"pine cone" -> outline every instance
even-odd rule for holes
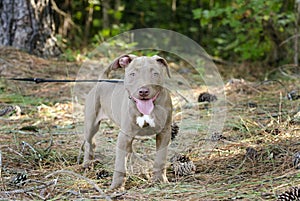
[[[189,157],[184,155],[178,154],[176,154],[172,157],[171,158],[172,168],[175,176],[177,177],[184,176],[192,174],[194,174],[195,170],[196,170],[196,166],[194,165],[193,161],[191,161]]]
[[[292,91],[287,94],[287,98],[290,100],[295,100],[300,99],[300,95],[297,93],[298,92],[294,90]]]
[[[3,116],[15,110],[15,107],[13,106],[8,106],[4,108],[5,109],[0,110],[0,116]]]
[[[221,133],[217,132],[214,132],[211,136],[211,140],[213,141],[217,141],[226,139],[226,137],[224,137]]]
[[[17,175],[11,179],[11,183],[15,185],[21,184],[23,185],[27,179],[27,174],[25,173],[19,173],[21,172],[17,173]]]
[[[246,150],[246,152],[245,157],[251,159],[251,160],[255,160],[256,159],[258,154],[257,155],[257,151],[253,148],[251,147],[247,147]]]
[[[292,187],[290,190],[283,193],[278,196],[278,201],[299,201],[300,199],[300,188],[298,187]]]
[[[96,173],[96,178],[98,179],[102,179],[109,176],[109,172],[103,169],[99,171]]]
[[[202,93],[201,93],[198,98],[198,102],[212,102],[217,100],[217,97],[214,95],[210,94],[206,92]]]
[[[247,105],[249,108],[256,108],[258,106],[257,103],[253,102],[248,102]]]
[[[174,122],[171,126],[171,140],[173,141],[176,137],[178,133],[179,129],[178,125]]]
[[[300,152],[296,152],[294,156],[293,163],[293,164],[296,169],[300,169]]]

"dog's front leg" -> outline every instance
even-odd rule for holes
[[[132,153],[132,144],[133,138],[121,132],[120,132],[118,136],[116,151],[115,167],[114,171],[112,185],[111,183],[110,189],[115,189],[123,186],[125,182],[126,170],[126,165],[127,159],[129,154]]]
[[[166,129],[156,136],[156,152],[157,150],[156,157],[154,163],[153,181],[168,182],[168,180],[166,176],[166,166],[165,168],[167,155],[167,149],[170,141],[170,137],[171,131],[168,127],[168,129]],[[170,126],[169,126],[170,128],[172,127]]]

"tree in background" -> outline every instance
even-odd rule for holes
[[[76,24],[80,25],[81,34],[75,34],[75,37],[69,35],[70,38],[77,38],[75,44],[82,45],[91,44],[98,44],[107,38],[114,36],[120,33],[131,29],[146,28],[153,27],[173,30],[183,34],[193,39],[206,49],[210,55],[224,59],[238,62],[245,61],[262,61],[266,64],[276,66],[285,63],[291,63],[298,59],[293,59],[296,45],[293,43],[297,37],[288,38],[295,35],[295,24],[297,12],[295,12],[295,0],[267,0],[263,1],[259,0],[184,0],[180,1],[176,0],[164,0],[154,1],[134,0],[107,0],[103,1],[97,0],[87,0],[83,1],[75,0],[69,0],[72,12],[72,18]],[[57,4],[60,2],[66,2],[67,0],[56,0]]]
[[[128,30],[151,27],[169,29],[184,34],[199,43],[209,54],[223,59],[237,62],[252,61],[261,61],[272,66],[277,66],[284,63],[293,63],[298,64],[298,59],[299,16],[300,8],[298,4],[299,0],[189,0],[162,0],[154,1],[132,0],[16,0],[0,0],[0,45],[11,45],[39,55],[54,55],[58,53],[57,43],[65,50],[73,51],[79,48],[82,52],[82,47],[93,47],[107,39]]]
[[[294,34],[295,19],[294,6],[294,0],[289,0],[285,1],[279,0],[267,0],[263,1],[257,0],[246,1],[242,0],[235,0],[231,1],[205,1],[208,3],[201,8],[194,9],[194,18],[199,20],[199,24],[206,33],[204,37],[210,44],[210,46],[214,46],[214,55],[225,58],[229,58],[238,61],[248,60],[253,61],[262,60],[271,65],[278,65],[283,61],[287,62],[287,58],[291,58],[292,41],[288,44],[284,44],[285,39]]]
[[[51,0],[28,1],[30,0],[0,0],[0,45],[8,46],[12,46],[17,48],[22,49],[40,56],[52,56],[60,54],[60,50],[57,45],[57,42],[55,36],[55,24],[53,18],[53,11],[51,5]]]

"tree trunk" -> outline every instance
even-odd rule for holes
[[[115,12],[122,10],[121,9],[121,4],[120,0],[115,0],[114,3],[114,8]],[[114,18],[114,24],[119,25],[120,23],[120,19],[118,18]]]
[[[50,0],[0,0],[0,45],[7,46],[12,46],[29,52],[37,55],[46,57],[49,56],[55,56],[60,54],[60,50],[57,45],[56,38],[54,37],[55,31],[55,24],[53,20],[53,14]]]
[[[85,29],[84,30],[84,35],[83,44],[85,47],[88,43],[88,41],[90,33],[90,29],[93,18],[94,6],[93,4],[89,4],[88,11],[88,15],[86,21]]]
[[[295,12],[296,17],[295,26],[295,34],[296,38],[295,36],[294,49],[295,53],[294,54],[294,63],[298,68],[299,66],[299,60],[298,62],[299,58],[299,29],[300,13],[300,0],[296,0],[295,3],[295,10],[296,14]]]
[[[108,12],[110,8],[110,0],[104,0],[102,3],[102,10],[103,8],[102,13],[103,29],[109,29],[110,26],[108,25],[110,25]]]

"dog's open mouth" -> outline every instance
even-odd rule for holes
[[[149,99],[140,99],[133,97],[132,97],[134,100],[136,104],[137,108],[139,111],[140,112],[145,115],[151,115],[149,114],[153,111],[154,107],[154,102],[159,94],[159,91],[153,98]]]

